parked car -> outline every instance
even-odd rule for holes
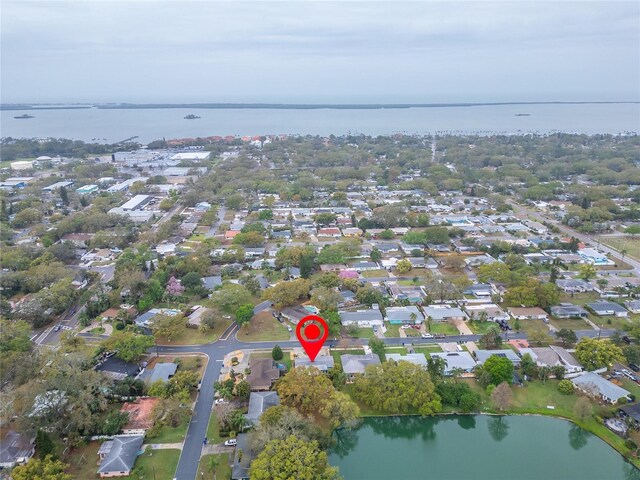
[[[290,332],[294,331],[293,330],[291,326],[287,325],[287,330]]]
[[[214,404],[217,405],[226,403],[226,402],[223,398],[219,398],[215,400]]]
[[[237,439],[230,439],[224,442],[225,447],[226,446],[236,446],[237,444]]]
[[[633,363],[630,363],[629,366],[633,371],[638,372],[640,371],[640,367],[637,367],[639,366]]]
[[[445,338],[446,336],[446,334],[442,333],[438,333],[434,335],[434,338],[441,339],[441,338]]]
[[[428,333],[424,333],[420,336],[424,339],[430,339],[435,337],[432,334]]]
[[[54,332],[58,332],[61,328],[61,325],[57,324],[57,326],[56,324],[53,330]]]

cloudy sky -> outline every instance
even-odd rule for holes
[[[417,102],[512,101],[562,100],[567,101],[640,100],[640,3],[633,2],[407,2],[248,2],[90,1],[67,2],[59,1],[1,0],[1,102],[19,102]]]

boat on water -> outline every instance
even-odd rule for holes
[[[35,118],[34,116],[27,114],[21,114],[23,115],[15,116],[14,115],[14,119],[28,119]]]
[[[190,119],[188,120],[194,119],[198,119],[202,118],[198,116],[193,114],[189,114],[185,116],[184,119]]]

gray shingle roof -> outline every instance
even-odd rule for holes
[[[139,435],[128,436],[126,435],[117,435],[111,441],[111,447],[108,453],[101,462],[97,473],[104,474],[114,472],[126,472],[131,470],[140,451],[145,436]]]

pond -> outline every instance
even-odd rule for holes
[[[539,416],[462,416],[453,415],[428,418],[408,416],[398,417],[367,417],[359,429],[353,430],[340,430],[335,433],[337,444],[330,455],[330,463],[338,467],[344,480],[397,480],[412,479],[435,480],[556,480],[640,480],[640,472],[601,439],[565,420]]]

